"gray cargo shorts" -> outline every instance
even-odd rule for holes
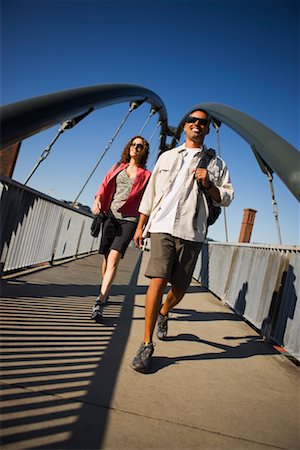
[[[185,291],[186,291],[190,284],[198,256],[202,248],[203,244],[202,242],[194,242],[178,238],[166,233],[151,233],[151,250],[149,263],[145,272],[145,276],[149,278],[162,278],[166,279],[174,286]]]

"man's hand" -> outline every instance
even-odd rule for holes
[[[142,236],[144,228],[148,220],[148,216],[145,215],[141,213],[139,219],[135,234],[133,238],[134,242],[136,247],[142,249],[144,240],[143,236]]]
[[[221,201],[220,192],[218,188],[210,181],[208,175],[208,171],[204,168],[197,168],[195,171],[195,176],[196,180],[200,183],[213,200],[214,200],[218,203],[222,202]]]
[[[143,230],[142,228],[138,226],[135,232],[135,234],[133,239],[136,247],[142,249],[144,240],[142,236]]]
[[[208,173],[207,169],[203,168],[197,168],[195,171],[195,176],[196,180],[202,184],[204,188],[209,188],[209,187],[211,184],[210,179],[209,181]]]

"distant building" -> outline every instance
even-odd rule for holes
[[[63,200],[61,201],[65,203],[66,203],[71,206],[77,209],[82,210],[88,213],[92,214],[92,212],[91,208],[87,205],[82,205],[82,204],[77,202],[75,203],[71,201]]]

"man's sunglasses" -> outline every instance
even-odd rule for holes
[[[134,147],[138,150],[143,150],[144,146],[143,144],[137,143],[133,143],[130,145]]]
[[[202,125],[207,126],[209,122],[208,119],[200,118],[193,116],[188,116],[186,120],[186,123],[196,123],[198,121],[200,125]]]

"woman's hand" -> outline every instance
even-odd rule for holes
[[[97,196],[94,201],[92,208],[92,212],[96,215],[98,215],[101,211],[101,207],[100,196]]]

